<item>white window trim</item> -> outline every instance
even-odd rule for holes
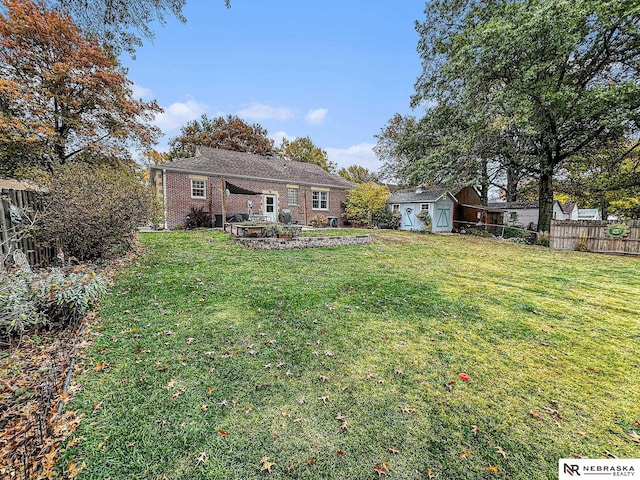
[[[206,199],[206,183],[207,183],[205,179],[199,179],[191,178],[190,181],[190,188],[191,198],[194,199]],[[194,195],[194,182],[202,182],[203,186],[202,187],[203,194],[202,196],[198,195]],[[200,189],[199,187],[198,190]]]
[[[312,210],[328,211],[330,207],[329,202],[329,191],[327,190],[313,189],[312,192],[312,197],[311,202],[312,206]],[[314,207],[314,203],[313,194],[317,192],[319,194],[318,199],[318,208]],[[322,194],[326,195],[326,205],[328,205],[324,208],[321,207],[322,203]]]
[[[297,206],[299,205],[299,187],[297,186],[287,186],[287,203],[288,205]],[[291,204],[290,200],[289,195],[289,190],[295,190],[296,192],[296,202]]]

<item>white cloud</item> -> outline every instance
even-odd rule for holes
[[[153,91],[133,81],[132,88],[132,96],[136,99],[148,100],[152,98],[153,94]]]
[[[289,135],[284,131],[278,131],[268,136],[274,140],[276,146],[279,146],[282,142],[283,139],[288,139],[286,140],[291,141],[295,139],[296,137]]]
[[[330,161],[335,162],[339,168],[346,167],[353,165],[358,165],[364,167],[373,172],[377,171],[382,165],[382,163],[376,156],[373,150],[375,144],[371,143],[361,143],[345,148],[335,148],[329,147],[325,148]]]
[[[310,110],[307,114],[304,119],[307,123],[315,125],[319,125],[323,123],[328,112],[328,109],[324,108],[319,108],[314,110]]]
[[[274,107],[269,105],[254,103],[238,111],[237,115],[243,118],[251,120],[278,119],[276,120],[287,120],[294,117],[294,112],[290,109],[286,107]]]
[[[183,126],[188,122],[199,118],[206,110],[206,105],[189,99],[187,102],[176,102],[164,108],[164,112],[157,114],[153,123],[165,133],[175,130]]]

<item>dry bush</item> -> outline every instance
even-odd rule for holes
[[[121,165],[113,166],[76,163],[58,167],[52,177],[45,203],[45,210],[38,224],[38,239],[44,242],[57,239],[67,257],[72,256],[82,261],[107,258],[129,248],[135,235],[136,227],[146,224],[157,213],[158,205],[153,191],[139,180],[132,168]]]

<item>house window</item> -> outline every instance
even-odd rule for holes
[[[392,207],[392,212],[395,213],[400,211],[400,205],[398,204],[393,204]]]
[[[313,190],[312,193],[312,209],[317,210],[328,210],[329,206],[329,192],[325,191],[317,191]]]
[[[298,205],[298,188],[288,188],[287,191],[287,200],[289,205]]]
[[[424,203],[422,204],[421,205],[421,211],[426,211],[424,210],[428,211],[429,210],[429,206],[428,203]]]
[[[195,179],[191,179],[191,198],[206,198],[205,187],[206,180]]]

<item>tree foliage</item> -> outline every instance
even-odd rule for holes
[[[141,46],[143,39],[152,39],[154,35],[149,25],[155,22],[164,24],[168,16],[174,16],[182,22],[187,22],[182,13],[186,0],[59,0],[52,2],[57,8],[70,14],[81,28],[89,34],[99,39],[117,52],[124,49],[132,55],[136,47]],[[230,0],[225,0],[226,7],[230,9]]]
[[[537,179],[540,205],[539,228],[548,230],[552,214],[554,177],[562,167],[580,157],[588,158],[610,142],[637,134],[640,114],[640,86],[637,78],[640,53],[639,20],[636,3],[628,0],[606,1],[585,0],[548,2],[540,0],[433,0],[426,11],[426,20],[417,26],[420,36],[419,49],[423,62],[423,72],[417,82],[413,105],[424,105],[428,115],[445,105],[462,112],[474,112],[473,122],[459,130],[476,144],[489,147],[491,155],[500,153],[500,144],[487,139],[495,133],[493,126],[497,125],[512,136],[511,151],[525,161],[522,166]]]
[[[307,163],[311,163],[319,166],[331,173],[335,172],[337,165],[329,160],[326,151],[315,145],[309,136],[299,137],[291,141],[283,138],[280,146],[276,149],[276,153],[280,156],[289,160]]]
[[[352,165],[345,168],[344,167],[338,170],[338,175],[353,183],[360,184],[358,183],[377,182],[380,180],[380,176],[377,173],[369,171],[367,168],[360,166],[356,165]]]
[[[49,191],[46,197],[44,214],[37,221],[37,234],[42,242],[57,239],[66,255],[75,257],[80,260],[90,260],[104,258],[127,249],[133,240],[136,227],[143,225],[154,217],[158,211],[155,195],[152,190],[141,183],[135,174],[134,170],[123,165],[90,165],[85,163],[76,162],[55,168],[49,185]]]
[[[598,152],[585,158],[579,157],[565,167],[557,184],[557,190],[565,194],[583,208],[600,208],[602,217],[606,219],[609,213],[628,218],[637,218],[640,214],[640,141],[633,142],[626,139],[609,145]]]
[[[353,224],[370,228],[375,226],[380,222],[382,218],[386,218],[388,207],[386,202],[390,194],[388,187],[385,185],[377,185],[372,182],[358,184],[348,192],[345,202],[345,216]]]
[[[274,147],[274,141],[268,137],[268,131],[258,124],[248,124],[236,115],[221,116],[211,119],[204,115],[198,120],[193,120],[182,127],[179,135],[169,140],[170,151],[168,155],[172,158],[183,158],[195,156],[196,146],[203,146],[262,155],[272,154]]]
[[[43,165],[51,169],[56,164],[63,164],[80,154],[127,157],[131,146],[146,148],[154,142],[160,132],[146,123],[160,110],[155,102],[147,103],[133,99],[130,82],[113,57],[93,39],[85,37],[69,16],[47,8],[43,3],[33,3],[29,0],[5,0],[6,13],[0,16],[0,149],[5,174],[10,173],[21,164]]]

